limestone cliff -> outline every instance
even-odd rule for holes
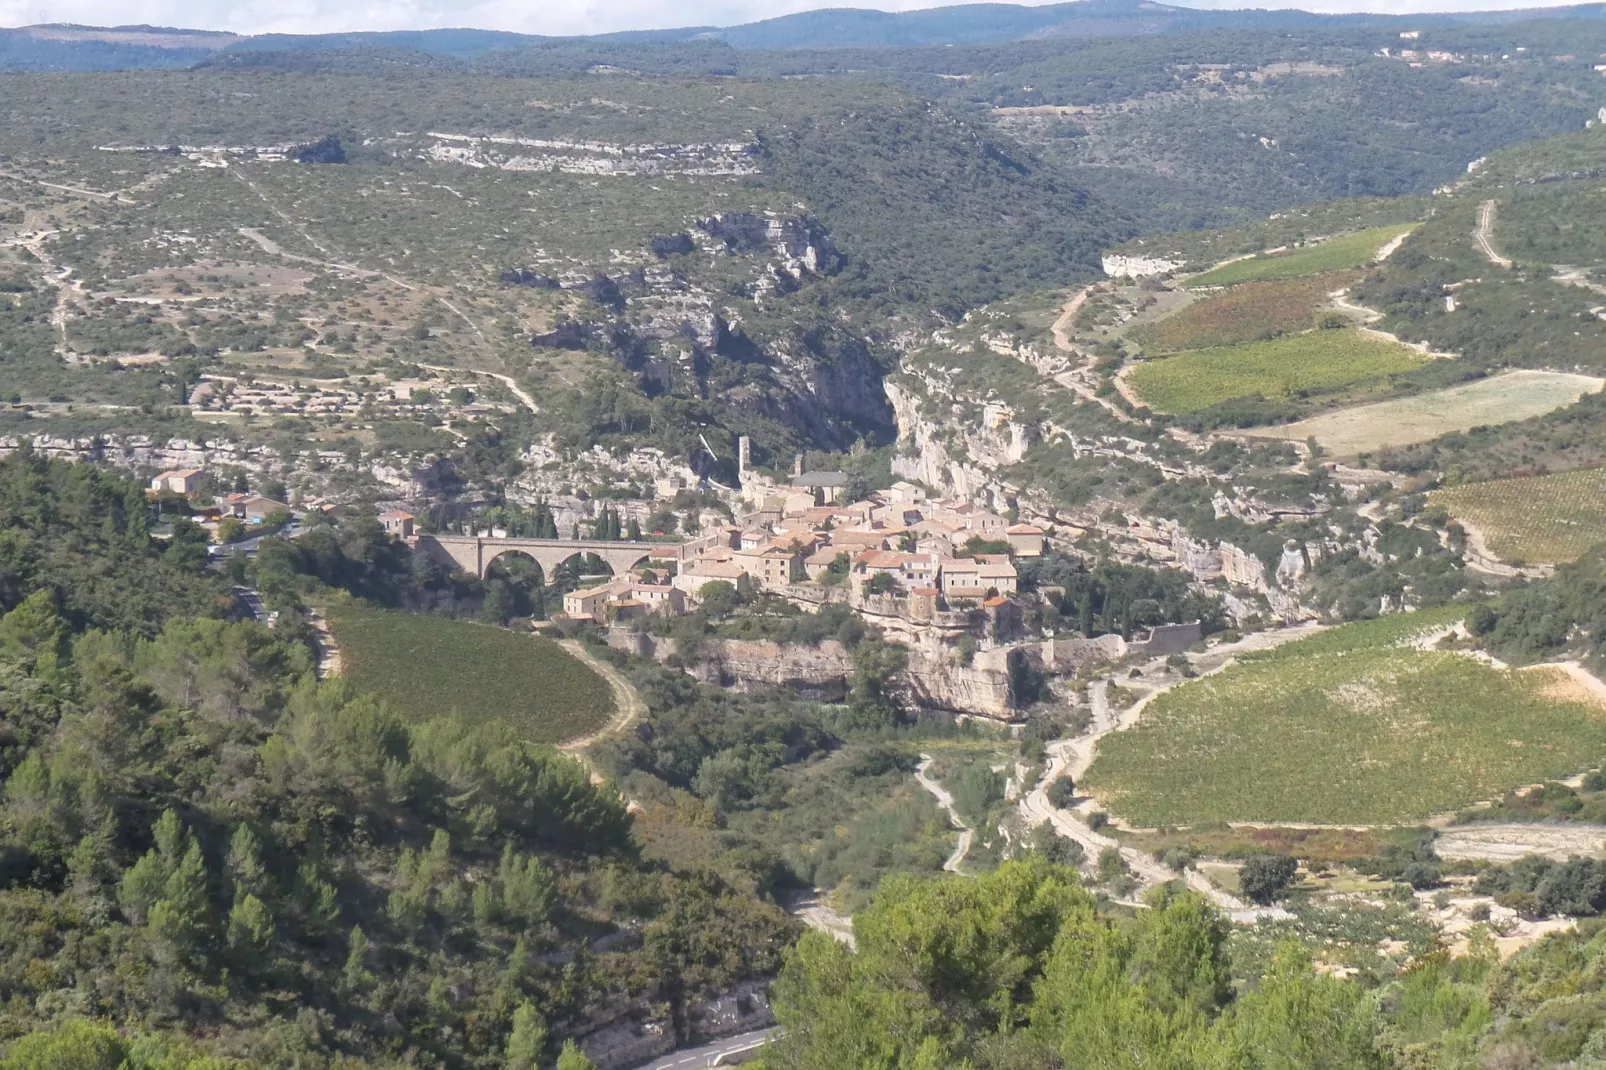
[[[709,642],[699,653],[699,660],[689,671],[704,683],[743,692],[757,692],[779,689],[818,701],[841,702],[850,691],[853,668],[852,652],[835,640],[824,640],[818,646],[729,639]],[[947,658],[911,649],[907,669],[897,682],[899,696],[910,710],[936,710],[1007,719],[1017,716],[1012,688],[1011,652],[994,650],[991,657],[979,656],[971,666],[959,666]],[[659,640],[617,627],[609,633],[610,644],[634,654],[665,662],[676,652],[673,640]]]

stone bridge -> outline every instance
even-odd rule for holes
[[[616,575],[630,570],[657,549],[672,549],[680,556],[681,547],[671,544],[570,539],[547,539],[469,536],[436,534],[418,536],[413,541],[414,548],[430,553],[439,560],[483,579],[490,564],[497,558],[508,553],[522,553],[534,559],[549,580],[558,565],[580,554],[591,554],[603,560]]]

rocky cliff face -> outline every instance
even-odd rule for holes
[[[972,405],[943,390],[939,382],[923,378],[926,389],[920,392],[891,380],[884,387],[898,428],[898,453],[891,464],[895,475],[925,484],[944,494],[970,499],[994,497],[1001,486],[995,474],[999,468],[1020,462],[1033,442],[1035,429],[1015,420],[1011,408],[995,401]]]
[[[841,702],[850,691],[853,666],[852,653],[836,640],[824,640],[817,646],[746,640],[723,640],[709,643],[692,672],[701,682],[742,692],[760,692],[780,688],[803,697],[830,702]],[[990,657],[978,656],[973,666],[962,666],[920,650],[910,650],[908,668],[898,682],[899,692],[907,708],[948,711],[1004,719],[1015,718],[1010,651],[992,651]],[[637,655],[665,662],[676,651],[673,641],[658,640],[618,627],[609,632],[609,644]]]
[[[732,212],[697,220],[683,230],[655,238],[640,250],[618,251],[605,267],[544,260],[503,271],[504,284],[566,290],[590,297],[596,306],[578,322],[567,322],[530,339],[535,348],[604,348],[648,396],[668,395],[742,410],[744,426],[755,416],[792,429],[793,444],[842,449],[860,438],[891,438],[895,419],[882,389],[882,371],[862,330],[836,319],[789,316],[777,323],[764,317],[785,296],[837,273],[844,262],[824,225],[808,214]]]

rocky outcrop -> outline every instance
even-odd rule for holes
[[[257,477],[279,479],[308,494],[324,494],[332,487],[333,476],[353,473],[352,458],[342,451],[312,449],[289,453],[268,447],[222,439],[197,441],[180,438],[161,440],[142,435],[108,435],[73,438],[42,434],[0,437],[0,457],[7,456],[26,444],[42,456],[72,461],[102,464],[145,477],[167,469],[198,468],[215,472],[237,469]],[[452,479],[451,463],[432,454],[411,458],[389,455],[360,463],[355,470],[401,499],[419,498],[440,492]]]
[[[1141,278],[1162,275],[1178,270],[1186,265],[1183,261],[1159,258],[1121,255],[1105,255],[1102,259],[1102,267],[1105,274],[1112,277]]]
[[[958,499],[986,499],[989,488],[997,484],[993,472],[1002,464],[1013,464],[1023,456],[1031,441],[1026,427],[1012,423],[1002,405],[989,413],[984,409],[982,423],[973,429],[927,416],[925,394],[893,381],[885,382],[885,395],[892,408],[898,431],[898,451],[891,464],[894,475],[923,484]]]
[[[685,175],[690,176],[740,176],[757,174],[756,147],[750,141],[672,144],[632,144],[468,135],[431,131],[427,136],[435,141],[422,150],[422,158],[435,162],[514,171],[613,176]]]
[[[775,1024],[775,1016],[769,1000],[768,982],[752,981],[737,986],[719,996],[689,1005],[686,1009],[686,1025],[692,1041],[701,1042],[763,1029]]]
[[[837,702],[845,699],[852,685],[853,653],[834,639],[814,645],[728,639],[710,641],[699,648],[697,662],[687,670],[704,683],[741,692],[759,692],[777,689],[820,701]],[[1018,647],[979,653],[970,667],[956,664],[950,658],[910,649],[907,668],[897,682],[898,695],[907,709],[948,711],[1008,720],[1017,716],[1013,691]],[[677,653],[675,641],[659,639],[616,627],[609,632],[609,644],[632,654],[665,662]]]
[[[698,1044],[773,1026],[775,1019],[768,994],[769,980],[759,979],[743,982],[715,995],[687,1003],[680,1009],[681,1029],[677,1031],[675,1018],[664,1005],[639,1001],[613,1010],[610,1018],[594,1019],[575,1031],[580,1048],[600,1070],[615,1070],[635,1066],[673,1051],[679,1043]]]

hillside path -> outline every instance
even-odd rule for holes
[[[1281,917],[1286,915],[1275,908],[1256,908],[1214,886],[1201,872],[1191,869],[1180,875],[1154,860],[1150,854],[1124,845],[1114,837],[1094,831],[1070,811],[1055,808],[1046,797],[1049,786],[1063,774],[1079,784],[1095,758],[1099,740],[1111,732],[1126,730],[1136,724],[1148,703],[1185,681],[1181,680],[1151,689],[1124,711],[1114,712],[1108,700],[1109,680],[1101,679],[1088,686],[1091,718],[1082,734],[1057,741],[1047,746],[1048,765],[1037,785],[1022,797],[1019,807],[1022,820],[1029,829],[1047,821],[1059,835],[1080,843],[1090,863],[1105,849],[1115,847],[1145,889],[1180,879],[1191,889],[1207,897],[1235,921],[1250,922],[1262,917]],[[1216,662],[1197,674],[1196,679],[1216,674],[1234,665],[1239,654],[1272,648],[1313,634],[1323,626],[1308,624],[1271,632],[1256,633],[1210,651],[1211,660]],[[1079,811],[1094,809],[1091,798],[1077,805]]]
[[[784,906],[788,913],[797,918],[809,927],[832,937],[852,949],[857,947],[851,917],[840,912],[828,905],[819,889],[810,889],[788,899]]]
[[[613,695],[616,713],[607,725],[593,733],[564,743],[558,749],[592,766],[582,752],[599,740],[619,735],[633,727],[647,712],[647,707],[639,692],[619,670],[596,657],[577,640],[567,639],[558,641],[559,646],[584,664],[608,683]]]
[[[1087,381],[1092,378],[1091,368],[1096,358],[1087,355],[1080,367],[1055,374],[1052,380],[1086,400],[1101,406],[1120,422],[1134,424],[1140,422],[1107,399],[1098,395],[1094,386]],[[1066,354],[1078,357],[1083,356],[1074,346],[1069,337],[1069,326],[1090,295],[1094,284],[1080,290],[1066,302],[1051,329],[1055,347]]]
[[[315,630],[317,638],[318,658],[316,674],[319,679],[326,679],[343,675],[344,665],[344,655],[333,633],[324,610],[320,607],[308,607],[307,614],[308,621]]]
[[[482,346],[494,354],[495,350],[479,324],[447,296],[452,291],[408,281],[391,272],[363,268],[358,265],[332,261],[325,262],[284,251],[273,241],[252,228],[240,227],[239,232],[257,244],[269,254],[355,274],[361,277],[382,278],[404,291],[427,294],[464,322],[473,332]],[[286,225],[327,258],[335,255],[329,248],[319,241],[297,220],[281,208],[237,167],[230,172],[242,182]]]
[[[1496,202],[1491,199],[1482,202],[1479,206],[1477,216],[1477,226],[1474,234],[1475,242],[1480,250],[1490,262],[1507,269],[1513,266],[1512,261],[1498,253],[1492,244],[1493,230],[1496,217]]]
[[[923,788],[933,795],[940,807],[947,812],[951,825],[960,831],[959,839],[955,849],[943,865],[945,872],[960,873],[960,868],[970,848],[974,835],[973,829],[966,825],[958,813],[951,794],[927,774],[933,762],[932,756],[923,753],[915,771],[916,778]]]
[[[507,387],[532,414],[540,414],[540,409],[532,396],[516,383],[512,377],[505,374],[477,369],[452,368],[419,363],[419,367],[438,372],[459,373],[467,372],[471,374],[480,375],[495,379]]]

